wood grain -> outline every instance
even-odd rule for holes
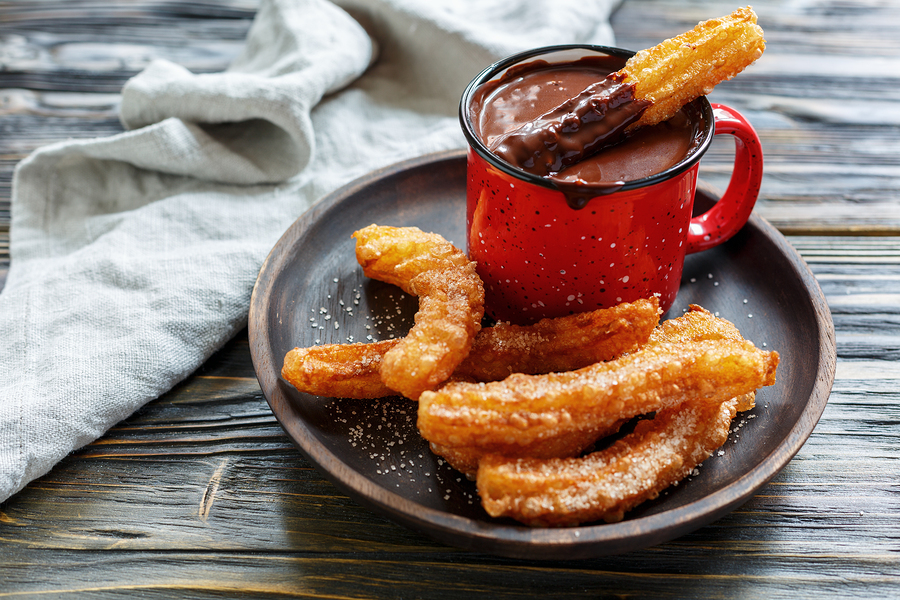
[[[0,597],[213,597],[453,598],[485,593],[495,597],[764,598],[892,598],[900,596],[900,201],[900,5],[876,0],[766,0],[754,3],[769,45],[760,63],[717,90],[712,98],[743,111],[758,130],[766,153],[766,177],[757,211],[786,233],[808,263],[824,291],[835,323],[838,363],[832,395],[815,431],[793,461],[751,500],[719,521],[674,541],[637,552],[590,561],[532,563],[454,550],[377,516],[335,491],[298,453],[267,408],[250,364],[246,332],[240,334],[195,374],[0,506]],[[106,136],[121,130],[116,113],[120,86],[156,56],[172,59],[198,72],[222,70],[239,50],[257,4],[252,1],[36,1],[0,3],[0,284],[8,264],[9,201],[13,168],[25,155],[44,144],[72,137]],[[713,1],[625,0],[612,19],[620,47],[638,49],[683,31],[702,19],[732,11],[733,4]],[[703,178],[722,188],[727,181],[731,149],[715,145],[703,162]]]

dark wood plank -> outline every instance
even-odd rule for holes
[[[839,556],[812,558],[809,571],[792,571],[788,557],[769,556],[767,576],[741,578],[734,575],[746,560],[759,555],[758,548],[748,547],[738,551],[711,547],[705,555],[707,568],[692,573],[681,568],[679,558],[664,552],[629,556],[608,564],[568,564],[524,565],[475,556],[402,554],[391,560],[363,557],[341,557],[244,553],[236,552],[225,556],[209,553],[143,553],[124,551],[117,554],[119,561],[110,561],[109,553],[53,553],[52,560],[63,577],[49,589],[55,593],[104,598],[121,596],[213,598],[227,596],[262,598],[302,597],[357,598],[419,597],[450,599],[486,594],[493,598],[687,598],[706,599],[721,598],[720,591],[727,587],[739,598],[807,598],[812,585],[821,594],[832,597],[853,598],[893,597],[892,577],[873,564],[857,573],[842,570]],[[37,565],[19,566],[13,572],[18,581],[28,574],[39,573]],[[17,584],[9,591],[26,593],[37,586]],[[635,566],[631,572],[623,572],[616,568],[626,561]]]
[[[761,63],[715,92],[713,98],[742,110],[759,130],[768,161],[759,212],[788,234],[817,277],[834,317],[838,356],[837,375],[829,403],[813,435],[790,464],[756,496],[725,518],[672,542],[630,554],[574,563],[533,563],[489,557],[449,548],[369,512],[338,492],[298,454],[269,411],[253,373],[244,332],[192,376],[0,506],[0,593],[12,595],[247,597],[457,597],[485,593],[498,597],[773,598],[890,598],[900,594],[898,471],[900,460],[900,214],[897,192],[900,187],[900,46],[897,42],[900,5],[876,0],[753,2],[767,33],[769,47]],[[256,6],[256,1],[37,1],[0,3],[0,283],[7,267],[10,184],[15,164],[40,145],[72,137],[106,136],[121,131],[116,112],[120,86],[154,57],[170,58],[198,72],[223,70],[240,47]],[[625,0],[613,19],[620,46],[640,49],[688,28],[701,19],[731,11],[735,5],[713,1]],[[721,188],[727,181],[732,151],[718,143],[703,161],[703,178]]]

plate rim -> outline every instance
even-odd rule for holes
[[[341,492],[373,511],[449,545],[513,558],[578,559],[625,552],[668,541],[718,519],[747,500],[785,467],[808,439],[825,409],[834,381],[836,366],[835,332],[831,313],[819,284],[806,262],[777,229],[756,213],[752,213],[747,225],[769,239],[787,259],[808,295],[814,310],[819,348],[815,383],[805,407],[789,432],[771,452],[752,469],[733,482],[686,505],[635,519],[609,524],[589,524],[575,527],[539,529],[505,523],[486,523],[418,504],[369,480],[309,435],[296,439],[273,405],[278,401],[287,401],[281,391],[280,366],[276,369],[265,351],[270,347],[267,326],[268,288],[276,279],[278,258],[326,213],[348,198],[378,181],[441,162],[466,161],[465,149],[432,153],[394,163],[351,181],[330,193],[294,221],[283,234],[264,260],[252,291],[248,319],[248,333],[253,367],[267,402],[284,431],[308,461]],[[613,552],[604,551],[603,546],[615,542],[619,544]]]

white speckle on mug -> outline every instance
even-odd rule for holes
[[[627,275],[620,280],[624,283],[626,283],[629,281],[630,277]]]
[[[614,248],[616,247],[616,243],[612,243],[611,245],[610,243],[610,248]]]
[[[576,299],[575,295],[571,295],[567,296],[567,301],[569,301],[570,302],[575,300]]]

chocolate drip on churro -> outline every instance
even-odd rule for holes
[[[625,136],[626,127],[638,120],[651,101],[634,99],[634,85],[622,83],[620,76],[613,74],[603,80],[591,85],[576,96],[529,122],[496,138],[491,145],[490,150],[507,162],[533,174],[543,176],[552,175],[606,147],[619,143]]]

